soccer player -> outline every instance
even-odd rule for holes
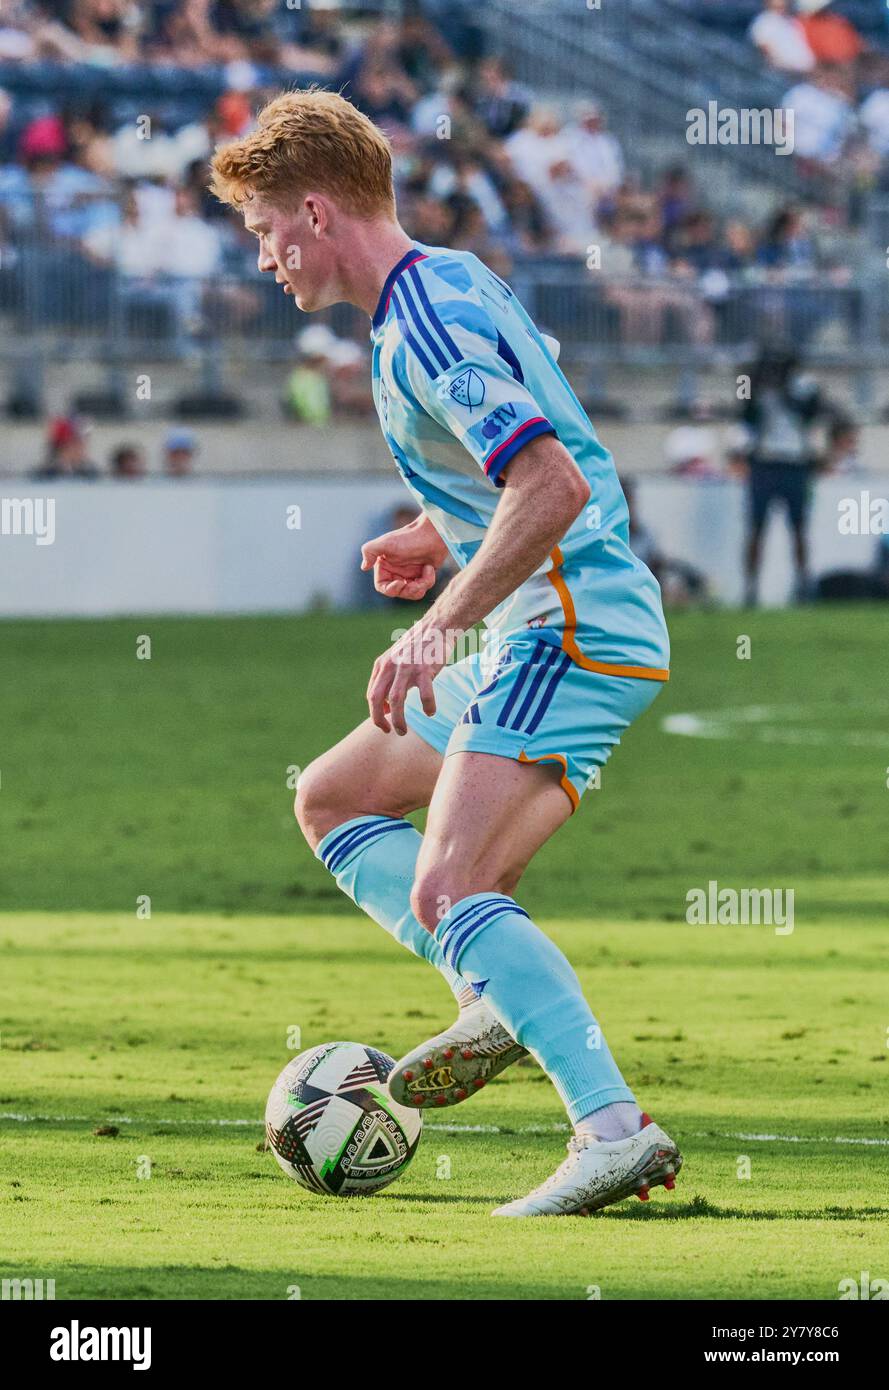
[[[305,312],[348,301],[371,316],[374,401],[393,460],[422,512],[416,521],[364,544],[363,563],[381,593],[417,600],[429,591],[448,551],[461,569],[426,612],[373,666],[367,691],[370,718],[301,774],[295,813],[309,843],[342,890],[404,946],[440,970],[460,1006],[456,1023],[400,1059],[388,1081],[394,1099],[421,1107],[459,1104],[529,1051],[552,1079],[574,1128],[567,1157],[542,1187],[495,1210],[501,1216],[584,1214],[660,1183],[671,1189],[682,1159],[674,1141],[639,1108],[603,1038],[571,965],[512,896],[527,863],[569,816],[625,729],[649,707],[668,675],[668,641],[657,582],[629,549],[627,509],[612,462],[556,362],[557,345],[542,336],[510,289],[472,254],[414,243],[397,221],[388,141],[369,119],[337,94],[314,89],[284,93],[263,108],[255,132],[217,150],[212,162],[214,191],[237,209],[259,241],[258,263]],[[484,619],[490,639],[480,652],[447,664],[459,638]],[[405,817],[429,806],[424,836]]]

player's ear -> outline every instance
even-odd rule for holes
[[[328,209],[323,199],[314,194],[307,194],[303,202],[303,206],[307,215],[311,233],[317,237],[323,234],[329,224]]]

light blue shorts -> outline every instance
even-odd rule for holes
[[[604,765],[625,729],[651,705],[662,687],[660,680],[606,675],[579,667],[561,648],[531,632],[506,639],[492,659],[488,652],[471,655],[444,668],[433,682],[437,713],[429,717],[424,713],[416,687],[409,691],[404,709],[408,726],[443,755],[465,750],[494,754],[522,761],[552,760],[562,768],[561,784],[576,808],[596,769]]]

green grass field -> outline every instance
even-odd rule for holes
[[[347,905],[297,836],[287,768],[303,765],[360,719],[367,668],[403,614],[295,619],[4,624],[0,629],[0,842],[4,846],[0,932],[0,1276],[55,1278],[57,1298],[262,1298],[407,1299],[836,1298],[840,1279],[889,1277],[889,1067],[885,912],[889,839],[884,619],[879,609],[674,616],[674,679],[605,770],[602,785],[530,868],[519,897],[571,956],[631,1086],[681,1143],[687,1163],[676,1188],[584,1220],[492,1222],[489,1209],[539,1182],[558,1162],[566,1136],[556,1095],[536,1065],[518,1066],[471,1103],[432,1118],[409,1173],[377,1198],[348,1202],[311,1196],[286,1180],[261,1144],[264,1097],[288,1053],[287,1030],[298,1025],[303,1048],[337,1037],[370,1042],[396,1055],[450,1018],[451,998],[438,978]],[[722,886],[794,889],[795,931],[783,936],[764,926],[688,926],[685,893],[713,878]],[[720,737],[671,737],[661,721],[683,715],[718,717]],[[152,637],[151,661],[136,661],[138,635]],[[751,637],[751,660],[736,659],[738,636]],[[142,897],[151,898],[151,920],[136,915]]]

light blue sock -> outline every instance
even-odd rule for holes
[[[413,825],[404,819],[381,816],[359,816],[340,825],[326,835],[317,846],[316,855],[332,873],[339,887],[361,908],[413,954],[428,961],[443,975],[461,1007],[476,1002],[477,996],[465,980],[446,962],[441,948],[434,935],[422,927],[410,907],[410,896],[422,837]]]
[[[489,892],[470,895],[453,906],[435,930],[447,963],[465,977],[489,1002],[494,1013],[516,1040],[526,1047],[546,1071],[567,1108],[572,1123],[602,1107],[618,1101],[635,1102],[634,1094],[626,1085],[582,993],[577,976],[562,952],[534,925],[529,916],[510,896]]]

